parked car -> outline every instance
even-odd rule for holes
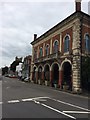
[[[21,81],[25,81],[23,80],[27,77],[22,76],[21,79]]]
[[[30,77],[26,77],[24,80],[25,82],[29,82],[30,81]]]
[[[9,78],[17,78],[17,76],[15,75],[9,75]]]

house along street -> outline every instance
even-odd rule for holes
[[[86,118],[88,119],[90,114],[90,110],[88,107],[89,101],[90,99],[87,97],[79,95],[76,95],[72,94],[57,90],[57,89],[42,85],[35,84],[31,83],[27,83],[17,80],[19,79],[15,79],[4,77],[3,76],[2,85],[2,101],[0,101],[0,106],[2,106],[2,118],[63,118],[74,119],[81,118]]]

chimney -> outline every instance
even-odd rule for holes
[[[37,38],[37,34],[34,34],[34,42]]]
[[[76,12],[81,11],[81,1],[83,0],[75,0],[75,3],[76,7],[75,5],[76,9]]]

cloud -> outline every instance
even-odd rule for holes
[[[0,66],[5,65],[5,64],[8,65],[15,59],[15,56],[24,57],[32,53],[32,47],[30,44],[33,40],[33,34],[36,33],[37,33],[38,37],[42,34],[61,21],[71,14],[75,11],[74,6],[74,0],[71,3],[69,0],[65,0],[63,3],[63,0],[52,0],[46,1],[48,0],[43,0],[43,2],[39,0],[36,0],[39,2],[37,2],[34,0],[13,0],[14,1],[8,0],[1,0],[0,5],[0,45],[0,52],[1,50],[0,58],[2,58],[2,61],[0,61]],[[86,8],[83,9],[86,10]]]

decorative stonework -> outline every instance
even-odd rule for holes
[[[80,83],[81,78],[81,74],[80,70],[81,72],[80,67],[81,63],[80,48],[80,21],[79,20],[74,24],[73,29],[73,69],[72,67],[73,71],[73,91],[77,93],[77,92],[81,92],[81,87],[80,89],[81,85],[80,86],[81,81]]]

